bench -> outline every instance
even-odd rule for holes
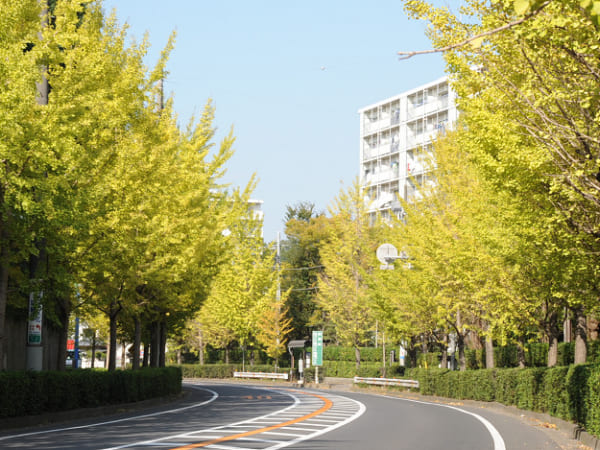
[[[357,375],[354,379],[354,383],[362,383],[375,385],[388,386],[399,386],[411,388],[419,388],[419,382],[416,380],[403,379],[387,378],[377,378],[359,377]]]
[[[245,378],[268,379],[279,379],[288,380],[289,374],[287,373],[277,373],[255,372],[236,372],[232,375],[236,378]]]

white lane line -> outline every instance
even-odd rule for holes
[[[295,437],[302,436],[302,434],[294,433],[287,433],[270,431],[266,431],[260,434],[263,434],[274,435],[291,437]],[[309,430],[312,431],[314,430]]]
[[[211,398],[205,401],[184,407],[147,414],[128,417],[126,418],[113,420],[78,426],[66,427],[53,429],[42,431],[24,433],[0,437],[0,441],[5,440],[31,436],[82,429],[118,423],[145,418],[158,416],[161,415],[184,411],[202,406],[212,402],[218,398],[218,393],[210,389],[194,386],[190,386],[196,389],[207,391],[212,394]]]
[[[222,445],[214,444],[215,445],[210,445],[205,448],[208,448],[225,450],[257,450],[255,449],[243,447],[235,447]]]
[[[442,404],[421,401],[396,397],[386,396],[381,396],[383,397],[398,400],[402,400],[420,404],[436,406],[449,408],[474,417],[482,423],[490,434],[492,438],[494,445],[494,450],[506,450],[505,444],[501,435],[498,431],[488,420],[481,416],[477,414],[454,406]]]
[[[291,446],[303,441],[320,436],[343,426],[355,420],[363,414],[367,410],[363,403],[346,397],[336,396],[330,396],[329,400],[339,399],[348,400],[347,404],[351,404],[356,407],[358,405],[358,411],[336,424],[321,430],[319,430],[307,435],[299,437],[283,444],[270,447],[264,450],[276,450],[285,447]],[[282,429],[288,428],[287,426]]]
[[[236,423],[210,428],[203,430],[197,430],[190,432],[168,436],[156,439],[131,443],[120,446],[107,448],[102,450],[116,450],[131,447],[149,445],[153,445],[156,443],[168,440],[174,440],[192,437],[197,434],[205,432],[208,433],[216,431],[224,433],[229,431],[225,429],[239,426],[242,427],[244,423],[247,423],[247,419]],[[289,396],[294,400],[294,404],[282,409],[278,412],[286,412],[301,403],[298,397],[286,392],[275,391]],[[276,412],[267,414],[256,418],[254,420],[265,418],[278,413],[277,410]],[[255,426],[250,428],[256,428]]]
[[[306,431],[315,431],[314,428],[295,427],[290,426],[286,426],[281,428],[283,430],[289,430]]]

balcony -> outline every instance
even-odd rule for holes
[[[407,119],[408,121],[423,117],[443,110],[447,109],[449,104],[448,96],[446,95],[428,101],[424,103],[411,105],[413,104],[409,104],[407,112]]]
[[[368,185],[379,184],[391,181],[397,180],[399,176],[399,171],[397,166],[395,167],[382,168],[382,169],[367,173],[364,178],[364,182]]]

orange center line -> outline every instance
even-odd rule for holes
[[[333,405],[332,401],[319,395],[315,394],[306,393],[307,395],[311,395],[318,398],[324,402],[324,405],[319,409],[304,416],[274,425],[233,435],[223,437],[198,443],[174,448],[170,450],[185,450],[203,447],[214,444],[233,440],[258,434],[298,423],[309,419],[319,415],[330,409]]]

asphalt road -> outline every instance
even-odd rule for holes
[[[531,449],[558,450],[565,448],[558,445],[541,429],[533,427],[518,419],[489,410],[461,405],[449,405],[350,392],[287,388],[284,384],[269,388],[252,385],[216,383],[186,385],[189,392],[184,399],[170,404],[93,419],[80,419],[57,425],[0,432],[0,448],[39,449],[137,449],[162,448],[185,450],[195,448],[232,449],[276,449],[280,448],[303,449],[413,449],[478,450]]]

